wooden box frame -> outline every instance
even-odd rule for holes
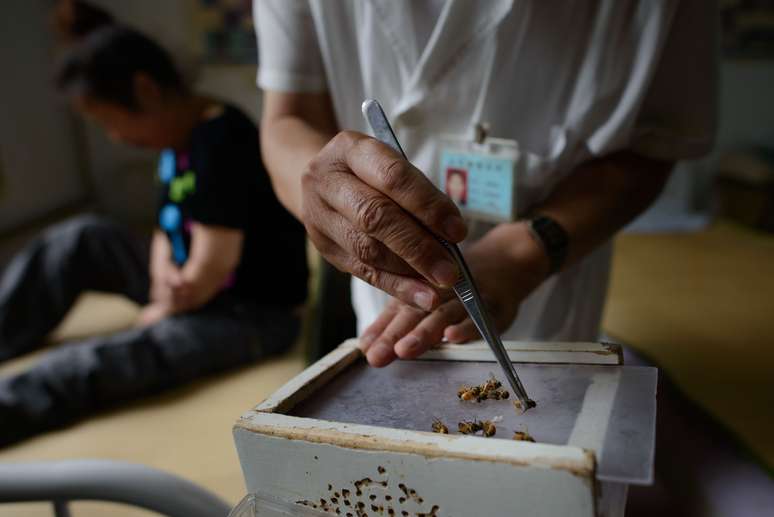
[[[595,478],[596,460],[593,452],[579,447],[488,439],[474,436],[448,435],[320,420],[287,415],[294,407],[362,357],[355,340],[348,340],[302,372],[237,421],[234,427],[234,436],[248,491],[252,493],[267,493],[284,501],[324,510],[333,515],[352,516],[501,516],[512,515],[538,517],[568,515],[588,517],[622,515],[626,498],[626,485],[599,482]],[[622,365],[621,347],[599,343],[551,343],[505,342],[511,361],[529,363]],[[485,343],[465,345],[444,345],[425,354],[422,360],[490,361],[494,359]]]

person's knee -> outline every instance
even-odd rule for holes
[[[81,214],[70,218],[59,224],[60,228],[63,233],[81,234],[90,234],[94,233],[99,234],[112,231],[116,228],[115,223],[104,217],[93,214]]]
[[[76,253],[85,245],[89,243],[104,240],[117,230],[115,224],[105,218],[92,214],[82,214],[67,219],[48,228],[42,236],[40,243],[48,249],[52,249],[65,255]]]
[[[115,225],[105,218],[94,214],[81,214],[67,219],[49,228],[46,233],[47,237],[77,239],[85,235],[90,235],[94,234],[99,235],[111,231]]]

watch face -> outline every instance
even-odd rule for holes
[[[544,216],[539,216],[531,221],[531,225],[535,233],[542,243],[551,263],[552,273],[560,269],[566,257],[568,244],[568,238],[567,234],[560,224],[548,217]]]
[[[549,220],[545,222],[547,223],[544,227],[546,231],[546,235],[548,239],[550,244],[555,247],[563,245],[564,241],[561,228],[560,228],[555,224],[550,224],[554,222]]]

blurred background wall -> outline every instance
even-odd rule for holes
[[[774,59],[753,59],[722,56],[719,69],[720,89],[718,103],[718,125],[715,150],[705,158],[679,164],[662,196],[653,207],[632,225],[630,229],[646,231],[672,229],[690,230],[706,224],[716,208],[713,188],[722,158],[731,152],[746,152],[753,148],[774,146],[774,65]]]

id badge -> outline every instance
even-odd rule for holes
[[[467,219],[498,223],[515,221],[517,216],[516,195],[518,156],[518,146],[514,140],[491,138],[485,138],[478,142],[462,138],[445,137],[439,141],[435,181],[437,186],[452,199]]]

